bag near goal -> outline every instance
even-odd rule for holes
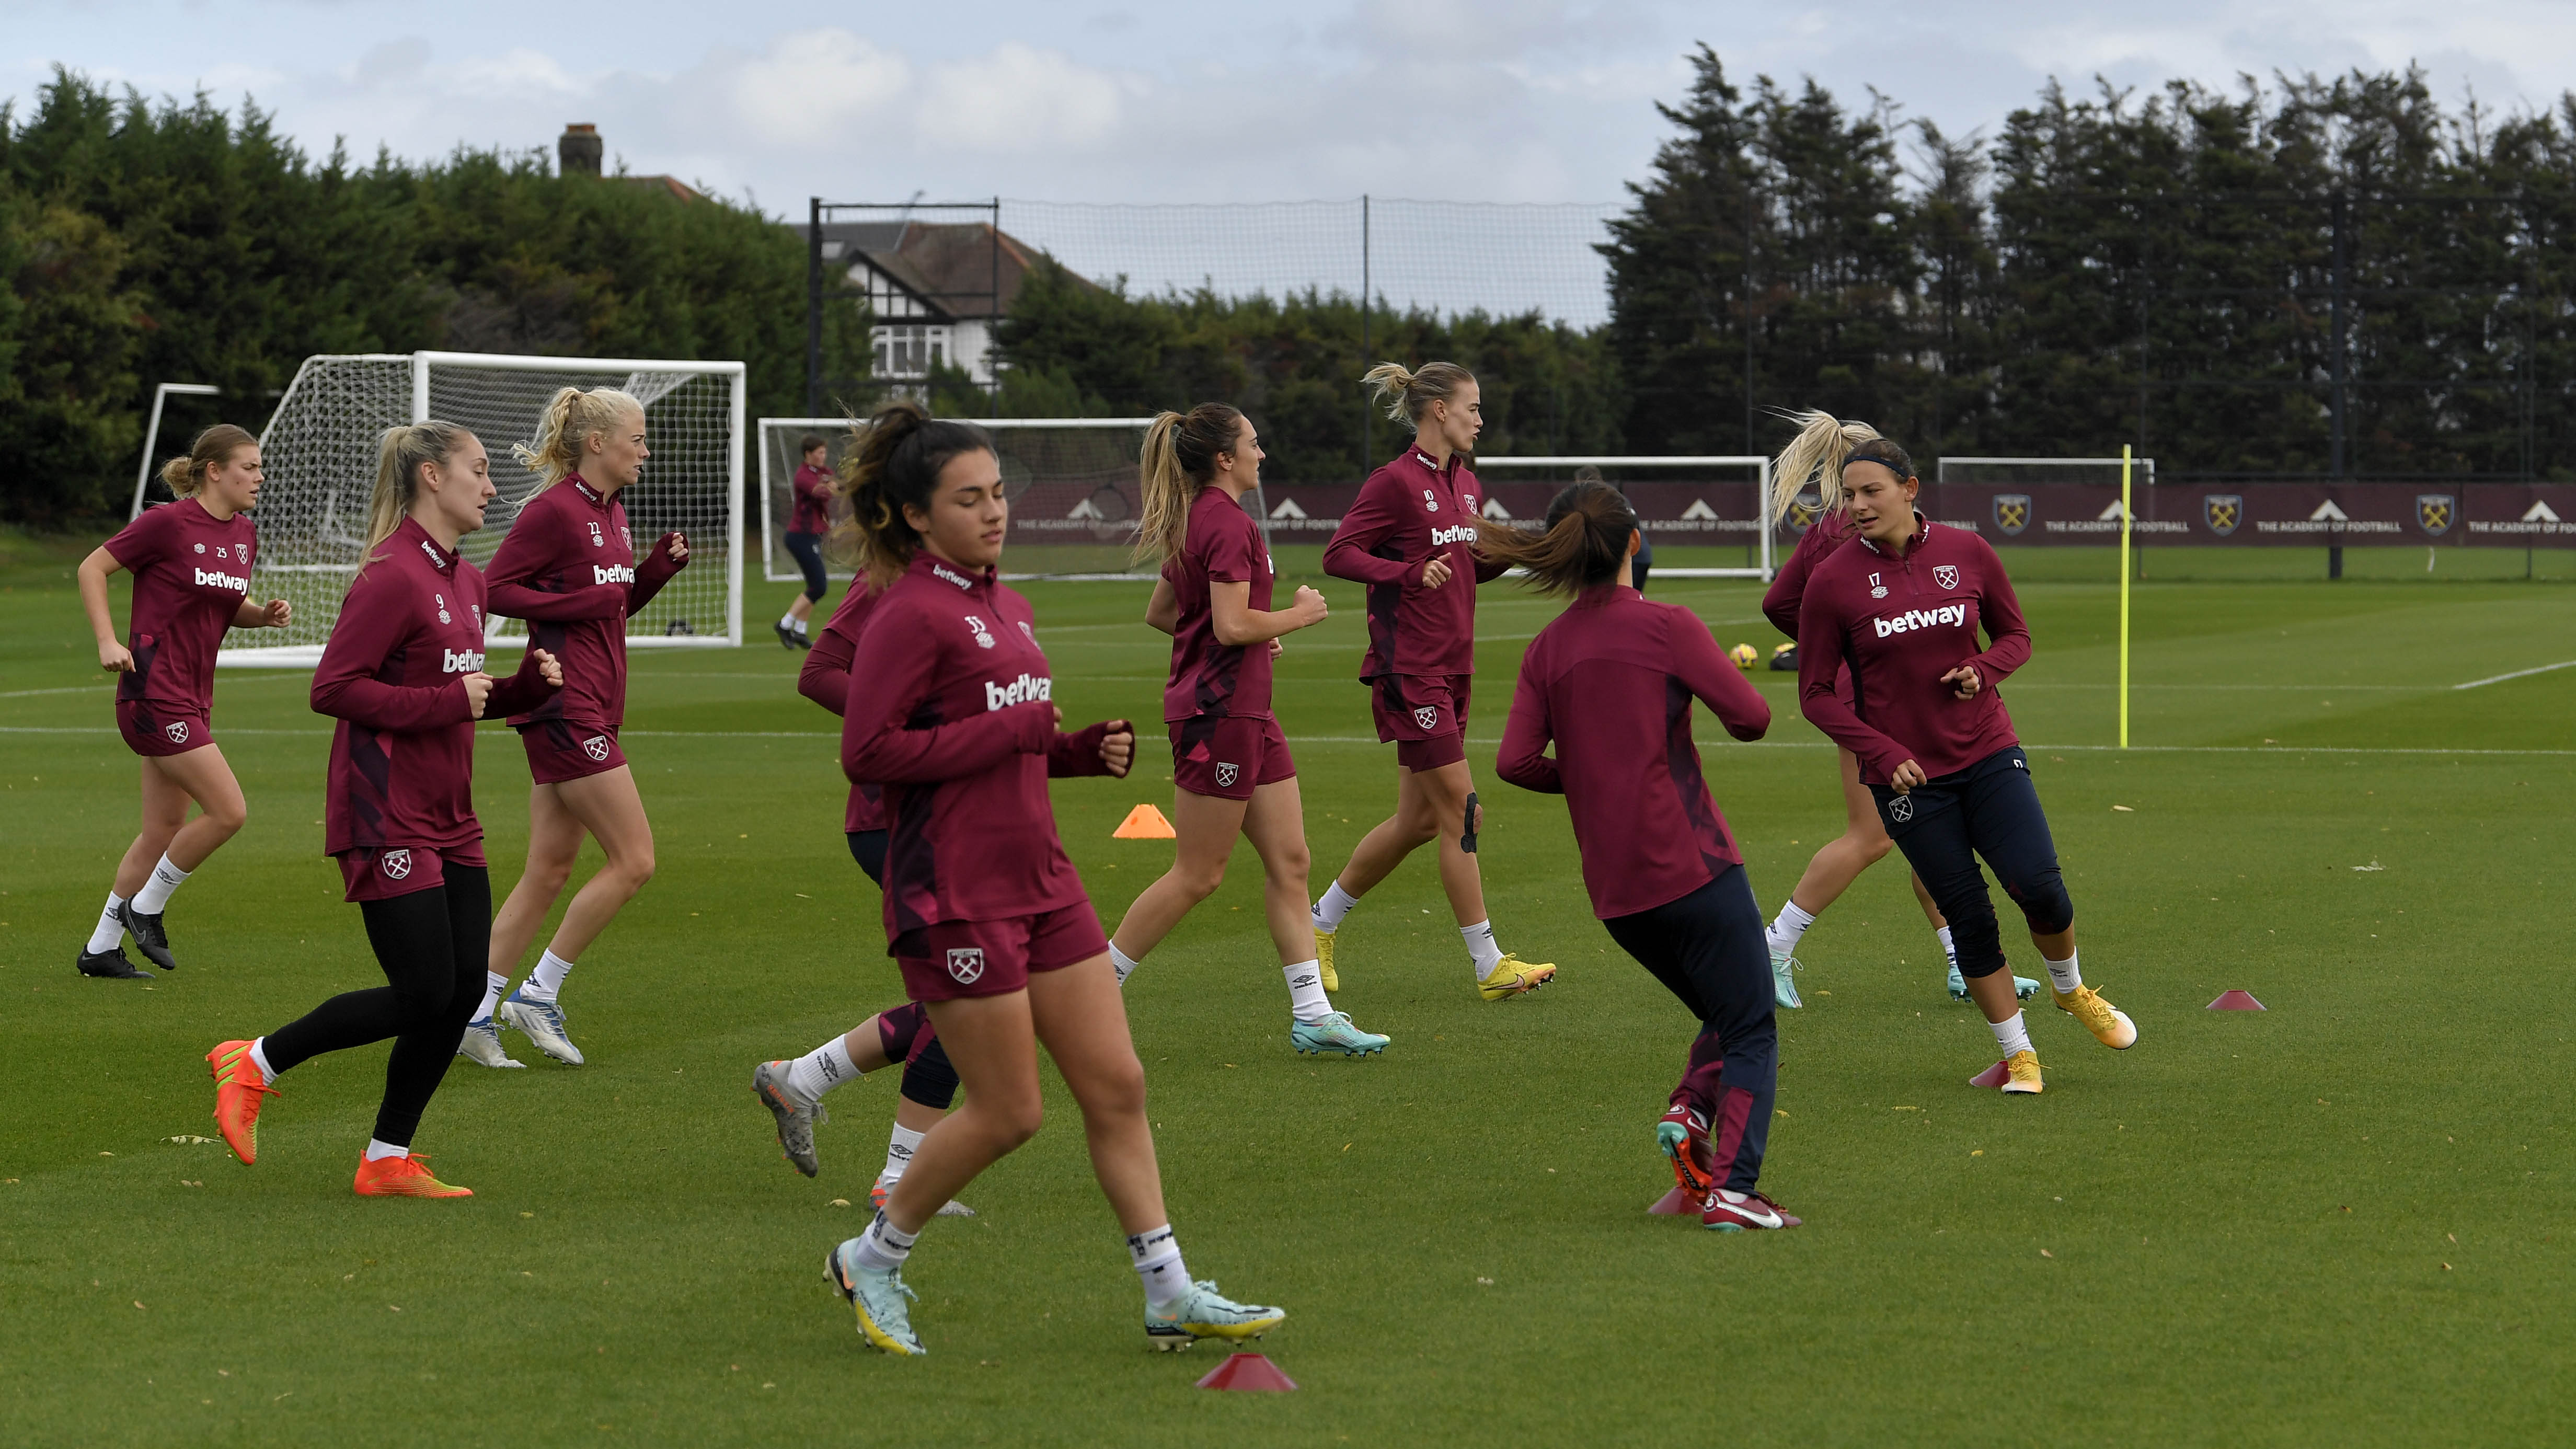
[[[306,359],[261,435],[265,479],[255,514],[260,545],[252,582],[254,597],[290,599],[295,621],[287,631],[256,631],[219,655],[221,664],[308,667],[317,662],[362,554],[382,432],[395,425],[434,419],[467,427],[485,444],[496,491],[481,530],[460,540],[462,553],[487,567],[521,505],[540,482],[511,456],[511,444],[533,439],[546,401],[562,386],[621,388],[645,406],[649,455],[639,482],[619,494],[639,546],[675,528],[688,536],[691,561],[627,627],[630,646],[739,645],[742,633],[745,371],[741,362],[588,359],[439,352],[319,356]],[[495,617],[486,632],[489,642],[508,646],[526,637],[522,622]]]

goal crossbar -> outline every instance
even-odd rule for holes
[[[1768,581],[1775,572],[1773,528],[1762,514],[1767,511],[1772,459],[1764,455],[1608,455],[1478,456],[1473,466],[1479,473],[1518,468],[1569,468],[1587,466],[1606,468],[1651,468],[1738,467],[1755,469],[1757,518],[1758,567],[1654,567],[1655,578],[1750,578]]]

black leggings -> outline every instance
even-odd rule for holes
[[[445,863],[443,887],[360,904],[367,933],[389,985],[335,996],[299,1019],[267,1035],[262,1051],[271,1067],[281,1073],[316,1056],[394,1038],[386,1069],[386,1086],[372,1136],[389,1145],[409,1147],[425,1108],[452,1063],[467,1023],[484,994],[491,921],[490,883],[486,867]]]
[[[2036,934],[2054,934],[2070,928],[2075,913],[2023,750],[2013,745],[1962,771],[1932,780],[1901,797],[1888,785],[1870,786],[1889,833],[1950,924],[1961,976],[1978,979],[2005,968],[1997,915],[1977,863],[1982,856]]]
[[[905,1044],[929,1029],[926,1013],[905,1014],[911,1010],[907,1007],[880,1014],[887,1020],[881,1031],[889,1055],[906,1061],[900,1094],[911,1101],[945,1112],[952,1104],[960,1081],[943,1045],[933,1036],[927,1045],[897,1053],[895,1037],[899,1032]],[[887,830],[847,832],[848,845],[855,861],[872,882],[882,886],[882,874],[889,836]]]
[[[805,595],[809,600],[819,602],[827,593],[827,578],[821,552],[822,542],[820,534],[792,532],[784,534],[785,547],[798,563],[805,579]]]
[[[1764,921],[1742,866],[1737,864],[1681,899],[1646,911],[1608,919],[1603,923],[1616,942],[1666,985],[1702,1024],[1670,1101],[1691,1106],[1707,1120],[1717,1176],[1730,1191],[1751,1192],[1758,1180],[1776,1088],[1777,1054],[1774,987]]]

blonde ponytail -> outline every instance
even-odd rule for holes
[[[244,429],[232,424],[215,424],[199,432],[188,453],[168,460],[159,474],[175,498],[189,498],[204,487],[209,469],[228,463],[234,454],[243,448],[257,446],[257,439]]]
[[[513,443],[511,452],[521,465],[540,478],[536,493],[578,472],[589,437],[613,432],[627,415],[643,416],[643,405],[623,390],[603,387],[586,391],[570,386],[559,389],[543,408],[534,442]]]
[[[1859,444],[1881,441],[1881,435],[1867,423],[1842,421],[1822,411],[1811,410],[1790,414],[1799,431],[1775,462],[1771,483],[1770,515],[1774,524],[1786,519],[1795,499],[1812,483],[1818,492],[1820,515],[1838,511],[1844,504],[1842,468]]]
[[[1185,548],[1188,517],[1200,489],[1213,479],[1218,457],[1233,453],[1242,428],[1242,413],[1223,403],[1204,403],[1185,414],[1168,411],[1158,414],[1147,433],[1140,457],[1141,517],[1132,559],[1175,556]]]
[[[399,528],[419,496],[422,466],[444,463],[471,434],[469,430],[452,423],[433,421],[387,428],[379,439],[379,468],[370,503],[361,571],[378,557],[376,550]]]
[[[1390,419],[1418,429],[1423,413],[1434,403],[1452,399],[1461,387],[1476,382],[1472,374],[1458,365],[1443,361],[1428,362],[1416,372],[1390,360],[1370,368],[1362,378]]]

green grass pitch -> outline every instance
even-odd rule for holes
[[[2571,1188],[2562,985],[2576,670],[2451,687],[2576,657],[2576,594],[2509,582],[2145,583],[2136,590],[2135,744],[2113,751],[2116,588],[2066,554],[2028,560],[2036,660],[2006,686],[2076,897],[2087,975],[2140,1024],[2140,1044],[2113,1055],[2052,1009],[2032,1013],[2050,1090],[2032,1101],[1969,1089],[1992,1040],[1941,988],[1937,951],[1893,860],[1870,873],[1807,937],[1806,1010],[1787,1014],[1767,1186],[1807,1227],[1730,1237],[1643,1212],[1668,1184],[1650,1135],[1692,1025],[1589,916],[1562,805],[1495,782],[1490,765],[1519,652],[1556,605],[1488,588],[1471,752],[1490,813],[1482,861],[1502,941],[1563,973],[1534,999],[1481,1005],[1427,859],[1408,864],[1345,928],[1340,1004],[1396,1041],[1380,1060],[1294,1057],[1251,855],[1129,985],[1174,1221],[1194,1272],[1292,1314],[1262,1346],[1303,1388],[1291,1396],[1195,1393],[1219,1353],[1147,1354],[1136,1286],[1055,1079],[1049,1128],[966,1193],[979,1218],[934,1222],[912,1267],[928,1359],[869,1354],[818,1270],[826,1246],[860,1226],[895,1087],[882,1077],[837,1092],[815,1182],[783,1164],[746,1077],[898,998],[872,891],[845,855],[828,720],[793,693],[794,658],[775,648],[637,655],[627,743],[658,833],[661,874],[579,966],[565,1001],[592,1066],[497,1073],[459,1063],[419,1139],[470,1202],[359,1201],[348,1185],[381,1082],[382,1048],[317,1060],[283,1081],[253,1170],[212,1144],[204,1050],[379,978],[317,830],[327,734],[297,673],[226,672],[216,730],[250,797],[250,826],[182,891],[168,917],[183,969],[148,985],[78,980],[69,965],[134,825],[134,782],[68,581],[74,550],[0,540],[0,1021],[0,1440],[13,1444],[2156,1444],[2537,1444],[2566,1432]],[[1367,740],[1358,589],[1331,581],[1334,619],[1289,641],[1279,708],[1300,762],[1318,885],[1393,802],[1392,752]],[[1778,720],[1763,746],[1735,747],[1701,719],[1707,772],[1769,911],[1841,819],[1829,750],[1794,714],[1789,675],[1755,674]],[[1030,585],[1069,716],[1156,715],[1164,654],[1133,585]],[[1134,780],[1059,783],[1062,834],[1108,921],[1169,861],[1168,845],[1109,838],[1132,804],[1170,801],[1157,733]],[[526,831],[521,753],[493,726],[480,760],[497,895],[517,877]],[[1653,591],[1769,652],[1752,582],[1659,580]],[[757,639],[790,590],[760,585],[747,610]],[[2204,1012],[2226,988],[2253,990],[2267,1014]]]

